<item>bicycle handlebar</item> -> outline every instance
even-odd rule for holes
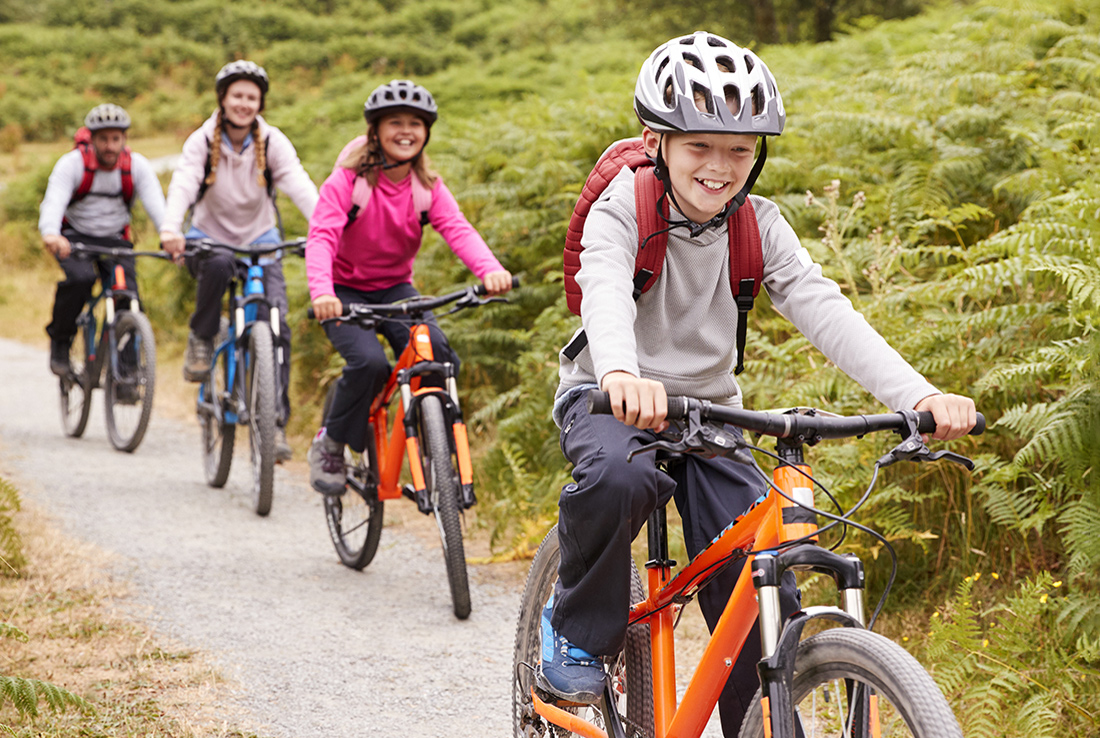
[[[387,304],[343,303],[344,313],[329,320],[362,320],[377,316],[420,315],[433,309],[466,297],[470,298],[483,296],[487,294],[484,284],[470,286],[439,297],[418,297],[407,301]],[[512,289],[518,288],[520,284],[519,276],[512,276]],[[314,320],[315,316],[313,308],[309,306],[306,317]]]
[[[733,408],[713,404],[709,401],[686,397],[669,396],[667,417],[670,421],[683,419],[693,410],[698,410],[702,419],[726,423],[751,431],[780,438],[833,439],[861,436],[871,432],[886,430],[902,431],[909,427],[902,412],[853,416],[832,416],[812,414],[779,414]],[[588,395],[588,411],[593,414],[613,414],[609,394],[599,390],[591,390]],[[919,433],[935,433],[936,425],[931,412],[923,411],[917,413]],[[979,435],[985,431],[985,417],[978,412],[977,422],[969,435]]]
[[[231,252],[238,255],[253,256],[269,255],[282,250],[297,255],[303,255],[306,242],[306,238],[299,238],[274,244],[263,243],[238,246],[226,244],[207,238],[201,239],[185,239],[185,254],[189,255],[209,253],[219,250]]]
[[[145,256],[163,259],[171,259],[169,255],[163,252],[147,251],[140,251],[130,248],[101,246],[76,242],[70,242],[72,253],[76,254],[80,253],[85,254],[120,257],[137,256]]]

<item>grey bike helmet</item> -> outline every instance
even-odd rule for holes
[[[438,117],[438,108],[431,94],[423,87],[408,80],[395,80],[375,88],[364,105],[364,115],[368,123],[376,122],[382,115],[399,110],[406,110],[422,117],[429,129]]]
[[[655,132],[732,133],[755,135],[779,135],[784,128],[785,112],[775,79],[766,66],[754,53],[714,34],[700,31],[691,35],[675,38],[657,48],[642,65],[637,81],[633,107],[641,122]]]
[[[261,91],[261,100],[265,97],[269,87],[269,79],[265,70],[254,62],[246,60],[238,60],[225,64],[216,76],[215,87],[218,99],[221,100],[230,84],[241,79],[247,79],[258,85]]]
[[[118,129],[127,130],[131,125],[131,120],[127,112],[120,106],[109,103],[104,103],[93,108],[86,116],[84,121],[85,127],[94,132],[103,129]]]

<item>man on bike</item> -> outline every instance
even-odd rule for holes
[[[59,159],[52,170],[40,209],[39,229],[45,248],[57,258],[65,277],[58,283],[51,321],[46,329],[51,340],[50,369],[57,376],[65,376],[71,371],[69,351],[76,328],[76,320],[91,294],[98,272],[102,279],[109,279],[105,265],[99,262],[70,257],[72,242],[109,247],[134,248],[129,236],[132,199],[137,196],[158,230],[164,215],[165,199],[155,172],[146,157],[130,151],[126,144],[131,120],[126,111],[117,105],[106,103],[95,107],[86,116],[83,130],[77,133],[77,146]],[[133,258],[121,260],[129,286],[136,290],[137,286]]]

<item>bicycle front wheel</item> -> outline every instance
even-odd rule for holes
[[[342,563],[352,569],[361,570],[370,563],[377,551],[383,524],[383,502],[378,499],[376,478],[371,468],[374,461],[373,447],[373,436],[369,435],[364,463],[358,465],[346,464],[352,471],[345,493],[339,496],[324,495],[324,505],[330,538]],[[323,408],[323,418],[327,419],[336,388],[334,384],[327,393]]]
[[[792,698],[797,720],[801,722],[804,734],[830,738],[866,737],[885,738],[962,738],[961,730],[942,693],[921,665],[905,650],[885,637],[866,630],[837,628],[821,632],[803,641],[797,649]],[[740,738],[761,738],[765,734],[759,689],[740,731]]]
[[[441,402],[437,396],[424,395],[419,406],[421,421],[420,444],[426,488],[429,494],[440,533],[455,616],[465,620],[470,614],[471,606],[462,532],[458,475],[451,451],[452,445]]]
[[[82,436],[86,428],[90,413],[92,383],[90,374],[91,368],[85,365],[88,354],[88,330],[87,321],[92,317],[86,311],[77,324],[77,331],[71,344],[69,354],[71,370],[70,374],[59,379],[61,416],[64,431],[67,436],[77,438]],[[94,340],[94,328],[92,328],[91,340]]]
[[[253,476],[253,503],[256,514],[263,516],[269,514],[272,505],[274,478],[276,418],[275,376],[273,338],[270,327],[267,323],[257,322],[252,325],[249,335],[249,353],[246,372],[246,393],[249,409],[249,431]]]
[[[109,438],[113,446],[120,451],[133,452],[143,440],[151,415],[155,386],[155,367],[156,363],[155,340],[149,319],[142,313],[123,311],[118,314],[114,327],[115,339],[115,355],[107,362],[105,391],[106,399],[105,413]]]
[[[534,712],[531,691],[535,683],[535,672],[541,659],[540,623],[542,612],[558,579],[560,551],[556,524],[543,540],[531,564],[521,601],[514,648],[512,704],[514,738],[525,738],[529,735],[574,736],[566,728],[548,726],[545,720]],[[623,651],[610,660],[610,670],[617,701],[616,707],[627,728],[627,736],[654,736],[651,645],[648,624],[636,624],[628,629]],[[564,708],[601,727],[603,720],[595,706],[582,707],[572,706]],[[640,602],[646,595],[636,568],[631,564],[631,599]]]

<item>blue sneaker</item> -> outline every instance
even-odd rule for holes
[[[576,646],[555,632],[550,624],[554,597],[552,593],[541,615],[541,658],[536,681],[541,688],[565,700],[576,703],[591,704],[598,702],[603,692],[605,681],[605,672],[599,658]]]

